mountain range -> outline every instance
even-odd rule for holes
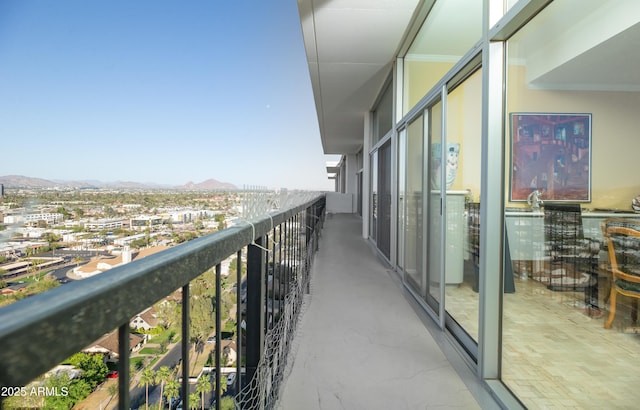
[[[8,175],[6,176],[0,176],[0,184],[3,184],[5,188],[20,188],[81,189],[163,189],[190,190],[234,190],[238,189],[235,185],[213,179],[208,179],[200,183],[188,182],[183,185],[168,185],[127,181],[106,182],[94,180],[71,181],[55,180],[50,180],[17,175]]]

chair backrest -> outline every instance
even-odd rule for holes
[[[601,221],[601,227],[606,244],[614,280],[618,278],[628,281],[635,282],[640,282],[640,219],[609,218]]]
[[[575,245],[580,240],[584,238],[581,214],[581,208],[579,204],[571,203],[545,203],[544,208],[544,225],[545,239],[552,253],[574,252]]]

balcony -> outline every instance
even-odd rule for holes
[[[360,235],[362,221],[355,215],[342,214],[330,215],[326,219],[318,253],[313,267],[310,291],[294,342],[295,356],[281,395],[279,409],[383,409],[398,408],[407,409],[430,408],[499,408],[496,403],[479,383],[445,336],[404,291],[397,275],[378,259],[374,250]]]
[[[233,388],[235,403],[240,408],[417,408],[441,405],[465,408],[496,407],[485,390],[475,382],[468,367],[460,359],[441,332],[428,330],[434,326],[403,292],[395,274],[389,271],[359,234],[361,220],[352,215],[325,215],[325,198],[320,196],[304,203],[202,238],[197,239],[91,278],[54,289],[44,294],[25,299],[0,310],[0,387],[24,386],[115,328],[119,343],[118,352],[117,409],[145,408],[139,398],[133,397],[133,386],[139,385],[140,376],[129,366],[131,355],[129,320],[145,309],[180,288],[183,300],[190,300],[191,284],[205,271],[214,270],[216,295],[220,295],[221,261],[237,254],[237,276],[236,291],[237,336],[239,356]],[[191,343],[181,343],[176,376],[182,392],[193,392],[195,381],[190,376],[190,364],[194,361]],[[213,371],[211,408],[222,408],[221,372]],[[190,340],[190,303],[183,303],[181,331],[185,341]],[[215,340],[222,340],[221,298],[215,298]],[[215,369],[221,369],[221,350],[217,343],[214,349]],[[182,394],[183,408],[189,408],[189,395]],[[246,257],[247,275],[242,275],[242,260]]]

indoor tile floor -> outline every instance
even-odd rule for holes
[[[529,409],[636,409],[640,400],[640,389],[634,388],[640,380],[640,336],[631,322],[629,301],[622,297],[618,298],[618,313],[611,329],[604,329],[604,323],[608,314],[608,305],[604,303],[607,286],[600,286],[600,305],[604,307],[603,314],[596,318],[591,317],[584,311],[584,293],[551,291],[543,284],[531,279],[515,280],[515,293],[504,294],[503,345],[503,381],[523,402]],[[472,334],[477,335],[477,312],[478,294],[473,291],[467,282],[457,287],[447,287],[447,304],[449,312]]]

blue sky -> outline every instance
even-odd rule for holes
[[[254,1],[92,0],[1,0],[0,13],[0,175],[22,175],[47,179],[151,182],[176,185],[213,178],[238,185],[258,185],[272,188],[331,189],[333,184],[327,180],[323,155],[295,0]]]

